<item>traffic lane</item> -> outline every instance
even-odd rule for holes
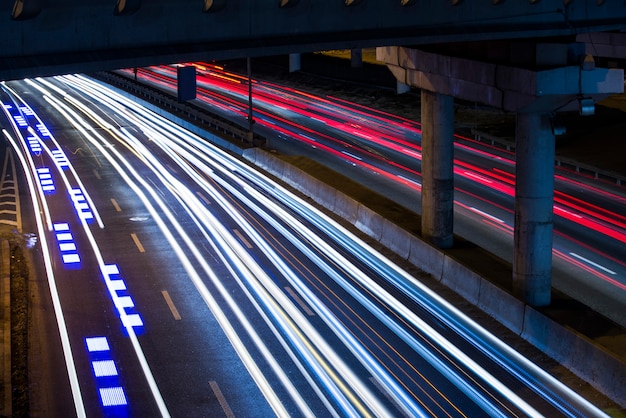
[[[266,270],[268,269],[263,269]]]
[[[113,248],[111,252],[113,254],[110,258],[115,259],[119,256],[114,256],[120,252],[120,244],[123,240],[117,238],[116,234],[111,231],[112,227],[108,226],[103,232],[104,236],[102,237],[103,241],[108,244],[105,247],[109,246]],[[162,317],[163,311],[155,315],[155,319],[154,323],[158,323],[157,317]],[[255,398],[249,395],[255,392],[253,390],[249,390],[246,399],[252,399]],[[136,299],[140,298],[144,293],[140,291],[133,299]],[[236,404],[241,406],[245,408],[246,402],[237,402]],[[150,302],[146,303],[140,305],[142,306],[153,306],[154,304]],[[117,207],[121,208],[125,205],[118,203],[116,208],[113,209],[117,212]],[[134,244],[137,248],[137,241],[129,239],[126,239],[126,242],[134,241]],[[131,253],[124,247],[121,252],[126,254],[127,253]],[[164,377],[163,380],[168,382],[172,380],[167,377]],[[162,362],[156,361],[151,364],[166,364]],[[176,387],[180,392],[180,388],[184,388],[187,386],[184,385]],[[201,388],[204,386],[202,385],[194,385],[194,387]],[[242,373],[236,373],[235,376],[242,376]],[[140,266],[141,272],[145,268],[144,264],[141,268]],[[228,371],[229,374],[233,371],[232,367]],[[178,396],[172,396],[173,399],[178,399]],[[129,264],[131,265],[135,264],[132,260]],[[133,305],[139,307],[139,304],[135,305],[134,300],[133,301]],[[140,342],[144,337],[143,334],[140,338]],[[156,293],[152,287],[152,294]],[[146,236],[152,235],[149,231]],[[148,282],[144,277],[143,282]],[[171,346],[166,350],[171,351]],[[236,384],[241,387],[241,382]],[[100,178],[103,178],[102,174],[100,174]],[[118,199],[114,198],[117,203]],[[205,397],[208,393],[204,393]],[[132,217],[136,220],[138,218]],[[138,276],[142,278],[144,276]],[[150,280],[154,282],[154,279]],[[108,205],[111,206],[116,206],[114,205]],[[119,267],[117,263],[115,264]],[[125,287],[128,289],[128,286]],[[150,293],[150,290],[147,291]],[[183,405],[184,407],[184,400]],[[125,237],[128,238],[128,236]],[[125,280],[128,281],[128,279]],[[163,303],[160,304],[163,305]],[[194,406],[197,407],[197,405]]]
[[[327,119],[309,118],[310,115],[305,118],[308,126],[312,127],[316,130],[322,130],[330,129],[329,133],[336,133],[338,128],[340,133],[351,133],[351,135],[344,135],[344,140],[351,142],[351,138],[359,137],[361,142],[368,142],[363,140],[363,135],[358,135],[358,131],[366,128],[358,126],[351,130],[347,125],[335,126],[338,124],[329,123]],[[479,152],[475,149],[471,149],[465,145],[457,144],[457,150],[462,155],[465,151],[468,161],[475,160],[474,169],[478,170],[479,164],[484,166],[486,157],[493,163],[493,147],[487,147],[488,153],[484,151]],[[219,83],[210,86],[218,93],[226,89],[232,93],[235,98],[239,97],[241,88],[239,84],[239,80],[233,80],[233,77],[225,77],[219,76]],[[506,161],[506,156],[504,157],[498,157],[495,159],[501,159],[500,164],[505,166],[501,168],[493,167],[488,170],[493,170],[493,173],[484,173],[487,175],[493,175],[498,172],[505,175],[508,174],[512,177],[507,178],[503,178],[504,182],[508,184],[508,188],[512,190],[513,186],[513,174],[506,172],[514,169],[513,160]],[[266,110],[274,113],[277,99],[285,99],[282,96],[278,98],[272,96],[272,92],[269,90],[264,92],[266,101],[262,102],[266,105]],[[576,199],[573,197],[565,196],[561,197],[557,189],[556,201],[557,205],[566,204]],[[322,116],[326,115],[328,117],[343,123],[347,123],[335,114],[328,114],[326,111]],[[317,107],[316,104],[310,103],[308,97],[304,96],[303,100],[307,103],[307,106]],[[295,113],[304,111],[301,105],[293,109]],[[355,155],[359,154],[359,151],[350,149],[350,154]],[[601,227],[590,222],[588,227],[600,228]],[[167,69],[157,70],[154,71],[160,71],[167,75]],[[212,69],[213,72],[218,71],[223,73],[222,69]],[[341,147],[347,148],[351,148],[351,146],[345,144]],[[389,153],[389,147],[381,149]],[[616,217],[615,213],[608,216]],[[497,187],[507,187],[507,184]],[[593,215],[588,210],[588,215]],[[279,106],[278,110],[282,109],[282,106]],[[363,157],[356,157],[360,160]],[[319,107],[325,108],[325,105]],[[370,138],[374,135],[368,135]],[[404,152],[400,152],[401,156]],[[318,125],[317,127],[311,125]],[[237,81],[237,83],[232,82]]]
[[[49,234],[49,241],[54,247],[49,250],[53,258],[56,279],[56,285],[64,315],[64,322],[67,329],[86,410],[97,415],[109,406],[127,408],[133,405],[142,405],[142,410],[154,414],[158,413],[145,381],[134,350],[125,337],[117,310],[102,276],[101,266],[92,251],[90,240],[85,235],[81,225],[74,219],[68,219],[68,206],[49,201],[54,219],[55,231]],[[89,342],[93,339],[108,341],[106,350],[92,347]],[[108,399],[107,392],[113,383],[116,393],[123,398]],[[98,369],[99,364],[111,367],[101,376]],[[73,251],[66,251],[62,245],[72,244],[77,248]],[[56,212],[64,214],[63,218],[54,216]],[[118,374],[118,370],[124,370],[124,374]]]
[[[126,295],[121,295],[117,294],[116,296],[120,298],[130,298],[130,296]],[[120,278],[116,278],[115,282],[121,282],[124,281]],[[126,284],[124,284],[125,289],[119,289],[122,290],[129,290],[126,288]],[[131,393],[130,392],[128,396],[130,396],[133,394]],[[124,299],[128,301],[131,299]],[[145,411],[149,413],[151,412],[147,411]],[[135,307],[133,306],[128,306],[131,307]],[[126,368],[129,369],[129,367]],[[120,307],[115,307],[118,308]],[[65,253],[64,255],[66,255]],[[108,238],[107,239],[108,241]],[[134,306],[134,303],[133,304]],[[91,409],[91,406],[90,407]]]
[[[110,252],[122,270],[128,291],[132,293],[135,309],[141,314],[143,325],[139,339],[168,408],[173,415],[190,416],[197,415],[201,411],[206,414],[217,415],[224,413],[221,405],[225,401],[236,415],[243,414],[252,407],[265,414],[273,413],[250,377],[209,308],[189,279],[187,272],[174,255],[171,247],[150,219],[144,221],[112,224],[107,225],[106,239],[115,243],[103,248],[103,252]],[[215,388],[223,393],[218,397]],[[125,202],[121,199],[120,206],[125,207]],[[207,253],[207,258],[215,256]]]
[[[19,198],[22,211],[22,233],[27,234],[34,234],[38,242],[31,248],[27,247],[24,256],[28,263],[29,313],[29,331],[28,346],[29,408],[31,416],[60,416],[67,417],[76,416],[58,325],[54,313],[54,308],[43,261],[43,250],[41,240],[37,235],[37,228],[32,209],[32,201],[22,169],[18,167],[15,181],[19,190]],[[54,388],[54,392],[47,389]]]
[[[327,298],[329,305],[336,305],[341,302],[336,301],[349,301],[345,303],[349,306],[348,310],[358,310],[358,301],[353,299],[351,304],[349,295],[330,292],[331,296]],[[320,282],[317,286],[328,288],[331,282],[328,278],[323,278],[322,273],[310,274],[311,267],[307,266],[298,276],[304,275],[319,278]],[[393,350],[397,350],[402,351],[403,342],[401,341],[388,345],[382,343],[378,345],[387,347],[379,353],[375,354],[376,358],[386,358],[385,352],[390,351],[389,347],[393,347]],[[399,370],[394,370],[394,374],[401,375],[408,370],[419,370],[424,374],[424,366],[414,367],[411,365],[398,366]],[[377,332],[386,327],[382,324],[376,327],[377,320],[370,318],[362,321],[366,324],[363,328],[367,329],[370,324]],[[345,314],[335,312],[337,317],[341,318],[344,323],[355,324],[361,322],[356,318],[345,319]],[[371,341],[371,332],[367,331],[363,332],[355,331],[358,334],[365,340]],[[446,388],[445,393],[450,393],[446,384],[450,383],[446,381],[443,385],[440,381],[434,380],[438,383],[435,386],[443,390],[444,385]],[[404,357],[410,359],[415,357],[415,352],[409,349]],[[367,311],[363,310],[360,315],[355,315],[359,318],[368,317]],[[401,360],[396,359],[395,361],[389,361],[385,364],[401,364]],[[407,382],[411,380],[414,376],[408,376]],[[368,347],[377,345],[378,344],[367,344]],[[294,257],[294,259],[305,259],[301,257]],[[305,295],[301,295],[303,299],[307,299]],[[371,277],[372,275],[366,273],[366,276]],[[452,399],[461,399],[457,396]],[[392,337],[397,337],[393,334]]]

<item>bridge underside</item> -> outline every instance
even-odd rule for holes
[[[124,1],[104,0],[79,1],[75,0],[14,0],[0,3],[0,80],[198,60],[211,60],[303,52],[340,48],[357,48],[374,46],[431,44],[451,42],[572,35],[593,31],[617,30],[626,26],[626,6],[621,2],[603,2],[600,6],[596,0],[543,0],[539,2],[496,1],[490,2],[429,0],[412,1],[332,0],[128,0]]]

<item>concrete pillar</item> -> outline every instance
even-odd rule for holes
[[[412,87],[408,85],[398,80],[397,79],[396,86],[396,94],[402,94],[410,92],[411,88]]]
[[[293,72],[300,71],[301,69],[301,54],[299,53],[290,53],[289,56],[289,72]]]
[[[440,248],[450,248],[453,243],[453,220],[454,198],[453,169],[453,118],[454,114],[453,105],[453,97],[422,90],[421,95],[422,143],[422,236],[429,241]]]
[[[362,58],[362,49],[360,48],[354,48],[352,49],[351,50],[351,67],[354,68],[361,68],[363,63]]]
[[[555,139],[548,114],[538,113],[518,113],[516,125],[516,183],[513,270],[513,292],[523,301],[533,306],[549,306],[551,293],[553,211]]]

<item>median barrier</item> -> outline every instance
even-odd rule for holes
[[[381,244],[392,251],[396,254],[404,259],[408,259],[410,254],[411,247],[410,242],[409,235],[406,231],[395,224],[387,221],[382,223],[382,231],[380,241]]]
[[[341,192],[337,192],[335,198],[335,204],[334,208],[330,208],[335,214],[350,223],[354,225],[357,221],[358,209],[360,203],[354,199]]]
[[[478,300],[478,307],[489,315],[496,319],[517,335],[521,335],[523,330],[525,304],[514,296],[485,279],[481,279]]]
[[[526,305],[523,331],[521,336],[526,340],[613,400],[621,405],[626,407],[626,366],[624,362],[599,346],[573,330],[560,325],[532,307]]]
[[[310,197],[313,197],[307,192],[307,188],[311,187],[310,184],[311,177],[307,174],[301,170],[279,159],[276,160],[280,160],[280,164],[284,165],[284,169],[280,178],[294,188],[300,192],[305,194]]]
[[[317,203],[328,209],[332,209],[335,205],[337,190],[329,186],[325,183],[309,175],[305,175],[306,188],[303,192],[306,194]]]
[[[443,268],[441,280],[441,283],[453,290],[474,305],[478,304],[480,288],[482,277],[454,259],[446,255],[443,262]]]
[[[264,153],[260,153],[257,148],[251,148],[243,150],[241,156],[251,163],[256,166],[262,166],[262,162],[264,155]]]
[[[282,160],[273,156],[272,155],[257,148],[252,148],[243,151],[242,155],[246,158],[250,156],[254,155],[256,165],[262,168],[273,175],[280,179],[284,179],[285,171],[288,167],[288,165]]]
[[[388,222],[379,214],[373,211],[364,205],[359,205],[358,208],[357,219],[355,225],[358,229],[377,241],[380,241],[382,234],[382,226],[383,222]]]
[[[410,247],[408,261],[413,265],[418,267],[427,273],[433,276],[436,280],[441,281],[443,272],[444,254],[418,237],[412,235],[407,233],[409,237]]]

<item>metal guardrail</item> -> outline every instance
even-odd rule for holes
[[[237,141],[238,140],[253,146],[258,146],[265,143],[265,138],[255,133],[251,138],[250,132],[247,126],[243,126],[210,113],[206,110],[189,102],[179,102],[176,97],[118,74],[107,72],[100,72],[90,75],[95,78],[119,88],[171,112],[195,122],[203,127],[213,131],[218,134],[224,134]],[[246,119],[245,124],[249,124]]]
[[[603,170],[593,166],[579,162],[573,159],[565,157],[557,157],[555,160],[555,165],[563,169],[572,171],[585,176],[615,184],[618,186],[626,186],[626,176],[607,170]],[[493,146],[497,146],[508,151],[515,151],[515,145],[513,141],[499,138],[484,132],[472,129],[471,132],[475,140],[482,142],[486,142]]]

